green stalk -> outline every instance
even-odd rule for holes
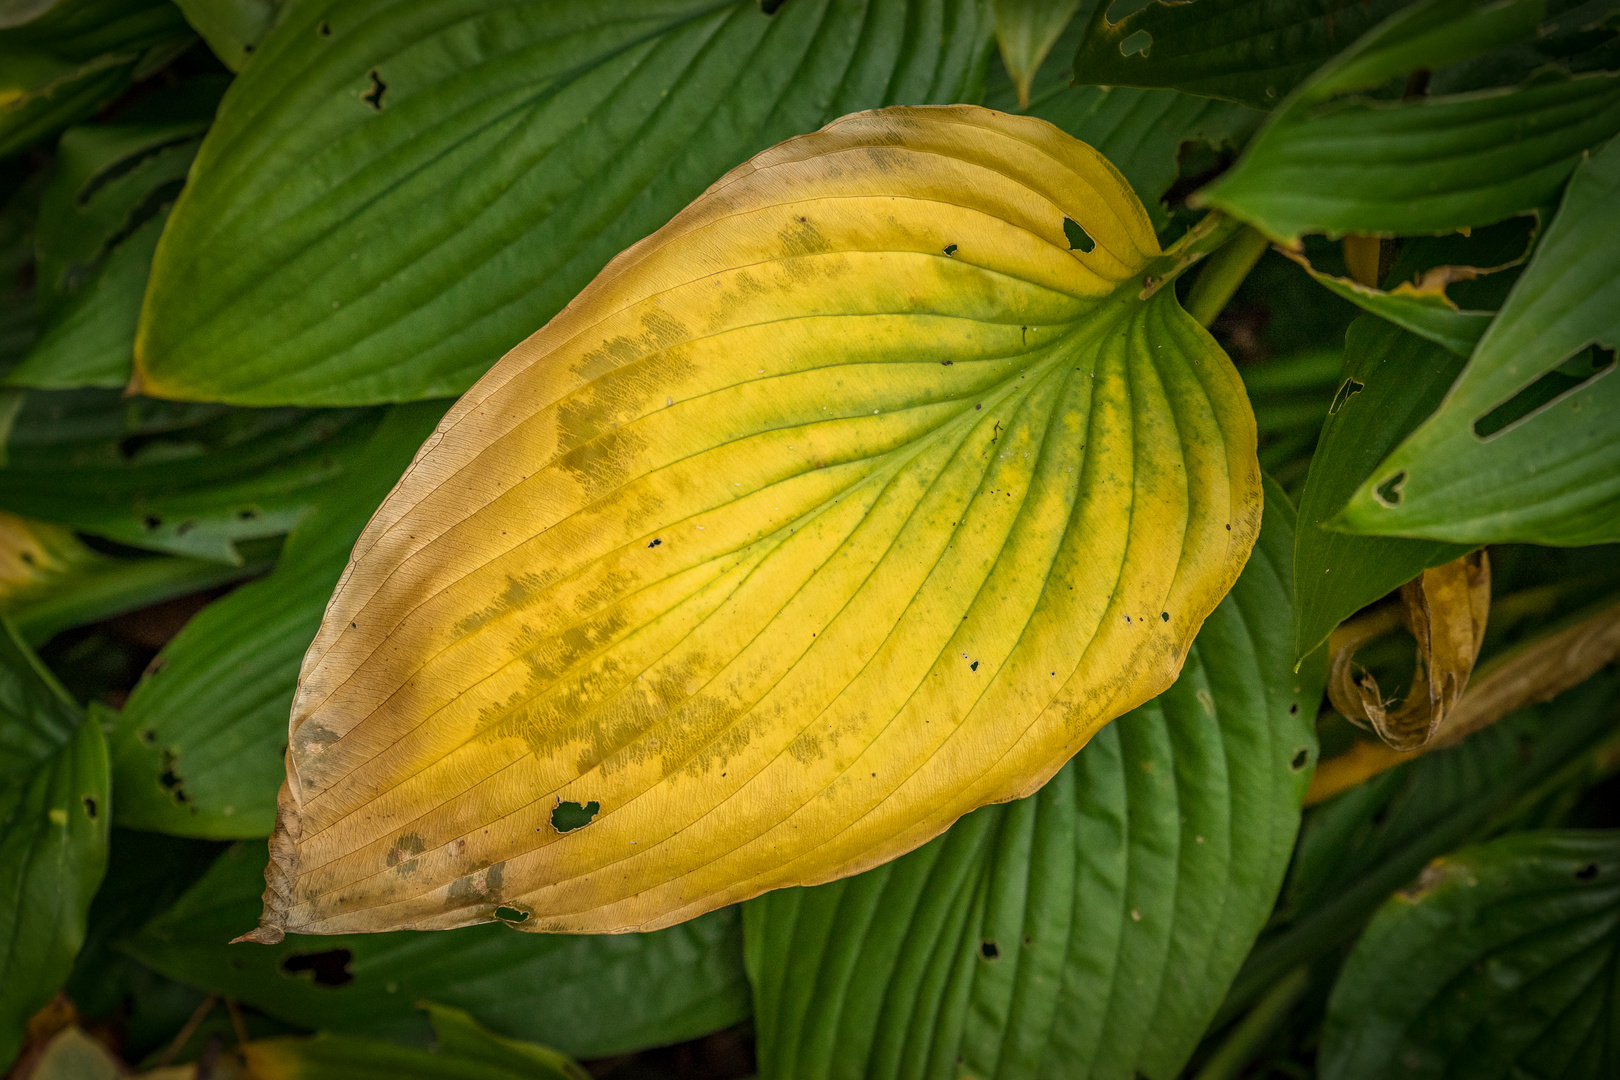
[[[1185,309],[1200,325],[1208,327],[1229,301],[1241,283],[1270,245],[1265,237],[1252,227],[1246,226],[1209,257],[1192,286]]]
[[[1275,984],[1233,1030],[1221,1046],[1196,1075],[1195,1080],[1231,1080],[1243,1073],[1288,1018],[1295,1006],[1308,990],[1310,984],[1308,968],[1302,965],[1295,968]]]

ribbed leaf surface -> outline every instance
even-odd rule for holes
[[[797,0],[766,17],[755,0],[547,0],[338,0],[290,6],[228,95],[157,254],[136,352],[137,381],[155,396],[255,404],[341,404],[418,399],[461,393],[510,348],[557,312],[617,252],[659,227],[724,172],[763,148],[851,111],[881,105],[977,100],[992,45],[991,12],[977,0]]]
[[[1445,857],[1428,866],[1414,889],[1393,896],[1375,917],[1349,957],[1334,988],[1323,1033],[1322,1076],[1328,1080],[1390,1080],[1441,1075],[1499,1078],[1527,1076],[1598,1080],[1620,1072],[1620,1047],[1616,1043],[1616,996],[1620,981],[1620,830],[1516,833]]]
[[[1437,412],[1382,462],[1351,498],[1338,524],[1356,531],[1476,543],[1519,541],[1570,546],[1620,541],[1620,379],[1612,352],[1620,343],[1620,249],[1612,240],[1620,229],[1620,139],[1613,140],[1579,167],[1561,207],[1529,266]],[[1503,426],[1481,423],[1522,392],[1532,393],[1545,384],[1540,406]],[[1590,357],[1584,383],[1572,378],[1560,388],[1553,370],[1595,344],[1606,351]]]
[[[1295,675],[1287,623],[1293,540],[1286,500],[1272,485],[1260,540],[1240,580],[1200,631],[1181,676],[1169,691],[1108,726],[1036,796],[976,811],[926,847],[863,875],[810,889],[777,891],[745,906],[745,932],[763,1077],[1091,1077],[1176,1076],[1271,908],[1289,857],[1314,742],[1313,721],[1322,686],[1321,663]]]
[[[1166,290],[1143,289],[1158,248],[1142,207],[1106,160],[1044,122],[965,107],[859,113],[740,166],[656,235],[623,254],[563,314],[513,352],[451,411],[361,538],[302,668],[262,935],[464,925],[512,908],[524,929],[586,931],[660,927],[781,885],[827,880],[877,864],[927,841],[971,808],[1034,791],[1102,725],[1170,684],[1196,631],[1238,574],[1260,524],[1254,422],[1232,365]]]
[[[1389,235],[1439,233],[1487,225],[1553,201],[1583,154],[1620,130],[1620,73],[1600,72],[1571,76],[1551,68],[1517,86],[1396,101],[1371,93],[1416,70],[1443,67],[1537,35],[1543,0],[1480,4],[1470,0],[1427,0],[1396,13],[1328,63],[1281,105],[1232,169],[1197,194],[1195,200],[1234,213],[1275,239],[1293,243],[1302,233]]]

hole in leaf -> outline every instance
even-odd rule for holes
[[[982,957],[986,960],[993,961],[998,959],[1000,954],[998,945],[995,941],[987,939],[981,942],[980,951]]]
[[[654,548],[661,545],[661,538],[655,538],[646,546],[649,548]]]
[[[1347,378],[1335,395],[1329,410],[1330,415],[1334,415],[1340,410],[1350,397],[1364,389],[1364,383],[1356,380]]]
[[[1307,748],[1300,748],[1294,756],[1291,762],[1291,766],[1294,771],[1298,771],[1303,769],[1309,761],[1309,754]]]
[[[970,665],[970,670],[976,672],[979,666],[979,661],[973,661]]]
[[[82,797],[82,802],[89,819],[93,821],[97,819],[98,811],[98,802],[94,796],[86,795]]]
[[[1596,863],[1588,863],[1575,871],[1575,876],[1578,880],[1587,881],[1595,879],[1598,875],[1599,869]]]
[[[1472,430],[1477,437],[1487,440],[1512,424],[1566,396],[1600,374],[1612,370],[1617,357],[1614,350],[1600,349],[1594,346],[1588,348],[1542,376],[1475,422]]]
[[[600,811],[600,802],[593,800],[584,804],[576,802],[560,802],[551,812],[551,824],[558,833],[566,833],[582,828],[589,824]]]
[[[496,907],[495,914],[496,918],[508,923],[521,924],[529,918],[530,912],[507,906]]]
[[[361,98],[375,110],[380,112],[382,108],[382,101],[388,85],[381,79],[377,69],[372,69],[368,74],[372,86]]]
[[[762,14],[769,16],[774,15],[784,4],[786,0],[759,0],[759,7]]]
[[[183,804],[189,801],[183,787],[183,783],[176,770],[177,759],[172,749],[164,749],[162,756],[163,770],[159,776],[160,785],[179,803]]]
[[[1170,618],[1167,612],[1161,612],[1161,620],[1167,623]]]
[[[1152,34],[1145,30],[1138,30],[1123,39],[1120,43],[1120,51],[1123,56],[1128,57],[1139,53],[1146,59],[1153,42]]]
[[[349,968],[352,958],[352,952],[344,947],[315,953],[296,953],[288,956],[281,963],[282,970],[289,975],[297,975],[308,970],[315,985],[329,987],[344,986],[355,978]]]
[[[1064,232],[1071,250],[1078,250],[1084,253],[1089,253],[1095,249],[1095,242],[1077,222],[1070,218],[1064,217]]]
[[[958,245],[953,243],[946,246],[943,250],[944,255],[948,257],[954,256],[955,253],[958,249]]]
[[[1402,470],[1377,486],[1374,492],[1375,497],[1383,506],[1392,508],[1399,505],[1403,497],[1402,490],[1407,478],[1406,470]]]
[[[1299,706],[1297,702],[1290,705],[1289,712],[1290,715],[1297,715],[1299,711]]]

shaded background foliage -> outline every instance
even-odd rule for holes
[[[303,1076],[353,1076],[371,1060],[399,1075],[578,1075],[531,1042],[586,1060],[595,1076],[1192,1076],[1615,1075],[1620,1025],[1620,726],[1620,523],[1620,265],[1620,7],[1610,0],[1199,0],[1192,4],[928,0],[637,0],[532,4],[473,0],[12,0],[0,3],[0,548],[0,956],[0,1060],[21,1075],[87,1075],[104,1049],[139,1067],[184,1064],[198,1077],[279,1061]],[[1216,207],[1250,230],[1176,287],[1237,363],[1255,411],[1268,487],[1261,545],[1170,691],[1109,727],[1035,797],[978,811],[920,850],[851,880],[775,893],[650,936],[514,936],[503,926],[226,946],[254,921],[296,669],[356,535],[453,396],[559,309],[607,262],[752,153],[856,109],[949,101],[1031,113],[1096,146],[1129,178],[1167,244]],[[1587,626],[1599,662],[1566,679],[1535,666],[1489,724],[1396,760],[1321,698],[1330,652],[1347,619],[1389,622],[1353,658],[1398,697],[1419,672],[1392,590],[1487,544],[1492,600],[1473,690],[1556,631]]]

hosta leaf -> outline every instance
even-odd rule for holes
[[[241,1052],[254,1080],[590,1080],[591,1074],[563,1055],[545,1046],[505,1039],[486,1031],[462,1010],[424,1003],[439,1043],[434,1052],[370,1039],[324,1033],[310,1038],[292,1037],[244,1043]]]
[[[762,1077],[826,1076],[1173,1077],[1179,1073],[1271,908],[1287,864],[1314,745],[1313,721],[1323,682],[1320,662],[1295,675],[1286,621],[1292,538],[1286,499],[1272,486],[1260,542],[1237,584],[1205,624],[1174,687],[1106,728],[1036,795],[1009,805],[981,808],[924,848],[862,875],[810,889],[777,891],[745,906],[745,927]]]
[[[729,908],[659,932],[618,936],[517,935],[492,924],[433,934],[398,933],[288,939],[276,946],[247,948],[225,944],[253,923],[258,913],[266,848],[262,841],[231,848],[184,898],[122,946],[137,959],[168,976],[241,1001],[286,1022],[348,1034],[409,1035],[421,1026],[412,1005],[423,997],[464,1009],[501,1034],[547,1043],[578,1057],[601,1057],[691,1039],[748,1018],[749,991],[743,966],[740,912]]]
[[[1376,317],[1362,316],[1347,332],[1344,369],[1301,496],[1295,560],[1295,654],[1302,657],[1317,649],[1339,623],[1427,569],[1447,563],[1467,553],[1468,547],[1423,540],[1352,536],[1323,527],[1390,449],[1414,429],[1437,406],[1464,363],[1449,351]]]
[[[32,234],[34,209],[40,178],[32,178],[24,183],[23,191],[0,204],[0,372],[7,371],[29,351],[37,334],[37,316],[33,270]]]
[[[652,232],[729,168],[775,142],[862,107],[976,100],[993,45],[989,8],[976,0],[795,0],[766,17],[755,0],[643,0],[629,5],[588,0],[447,0],[404,18],[396,0],[337,0],[294,5],[284,13],[228,96],[158,251],[137,347],[137,380],[154,396],[260,404],[345,404],[435,397],[462,392],[503,353],[561,309],[616,252]]]
[[[1030,87],[1036,73],[1079,7],[1079,0],[995,0],[994,6],[998,46],[1007,71],[1016,88],[1020,107],[1027,108],[1030,103]]]
[[[0,785],[11,786],[28,778],[36,767],[69,741],[82,718],[78,706],[6,621],[0,619]]]
[[[286,717],[292,701],[300,660],[316,632],[327,601],[367,520],[445,409],[442,402],[397,406],[355,456],[356,464],[340,481],[313,495],[316,504],[289,536],[274,572],[225,596],[198,613],[163,650],[131,694],[120,717],[111,748],[118,791],[117,822],[122,826],[207,838],[257,837],[271,832],[286,740]]]
[[[1276,105],[1294,86],[1350,42],[1411,0],[1199,0],[1194,4],[1163,1],[1147,4],[1116,22],[1107,19],[1112,4],[1100,1],[1093,10],[1090,28],[1075,57],[1075,70],[1084,82],[1137,87],[1164,87],[1266,107]]]
[[[240,72],[252,57],[259,43],[274,21],[282,0],[176,0],[177,6],[222,62],[233,71]]]
[[[105,868],[107,845],[108,773],[105,741],[98,724],[83,721],[58,748],[34,764],[34,769],[0,780],[0,894],[7,898],[0,906],[0,1066],[9,1066],[17,1052],[28,1017],[49,1002],[67,976],[85,933],[85,915]],[[0,720],[7,742],[17,718],[10,714],[9,701]],[[6,684],[15,681],[8,669]]]
[[[134,79],[157,71],[195,38],[177,8],[166,0],[62,0],[56,4],[24,7],[25,21],[0,25],[0,157],[12,155],[95,113],[99,108],[117,98]]]
[[[1620,250],[1610,241],[1620,227],[1620,138],[1585,160],[1571,181],[1563,203],[1533,259],[1439,409],[1385,459],[1352,496],[1336,524],[1358,532],[1414,536],[1469,543],[1520,541],[1544,544],[1583,545],[1620,540],[1620,380],[1611,351],[1620,346]],[[1594,345],[1610,351],[1588,361],[1585,379],[1563,377],[1552,370]],[[1514,410],[1506,426],[1489,422],[1522,395],[1537,394],[1534,410]]]
[[[984,105],[1006,112],[1024,112],[1046,120],[1095,148],[1121,171],[1145,206],[1157,230],[1169,222],[1160,200],[1176,180],[1182,147],[1187,143],[1205,143],[1215,147],[1238,147],[1265,118],[1263,112],[1230,102],[1192,96],[1171,90],[1113,86],[1073,86],[1072,63],[1075,45],[1084,27],[1084,19],[1072,22],[1035,75],[1027,107],[1020,107],[1017,87],[1003,70],[993,65],[987,79]]]
[[[1552,68],[1517,86],[1407,100],[1387,100],[1359,94],[1420,70],[1449,64],[1536,35],[1543,0],[1506,0],[1488,5],[1469,0],[1424,0],[1393,15],[1323,67],[1279,107],[1234,167],[1191,200],[1231,212],[1277,240],[1292,244],[1304,232],[1388,235],[1445,232],[1490,224],[1553,201],[1584,152],[1620,130],[1620,72],[1569,75]]]
[[[964,106],[857,114],[756,157],[611,266],[559,317],[514,351],[451,411],[361,538],[301,673],[262,935],[464,925],[516,908],[529,929],[606,931],[667,925],[776,886],[832,879],[921,845],[971,808],[1034,791],[1104,723],[1170,684],[1198,627],[1238,575],[1260,523],[1254,424],[1232,365],[1161,284],[1167,277],[1143,208],[1105,159],[1044,122]]]
[[[37,646],[61,631],[265,572],[273,562],[273,552],[246,560],[239,566],[202,559],[159,556],[110,557],[94,550],[64,527],[28,520],[0,510],[0,611],[16,628],[23,639]]]
[[[125,397],[115,390],[29,391],[9,432],[6,467],[0,469],[0,507],[33,518],[56,522],[131,545],[234,563],[242,561],[235,542],[287,533],[315,501],[315,492],[356,464],[384,410],[237,409],[218,405],[191,405]]]
[[[43,198],[36,233],[41,338],[25,360],[5,377],[8,385],[50,388],[89,386],[122,388],[129,380],[135,329],[151,259],[171,203],[180,189],[208,122],[202,120],[162,124],[88,126],[69,129],[59,141],[56,170]]]
[[[1322,272],[1311,265],[1307,258],[1286,250],[1286,255],[1302,266],[1313,279],[1336,294],[1384,320],[1461,356],[1469,354],[1494,317],[1494,312],[1462,310],[1446,295],[1443,277],[1419,283],[1403,282],[1388,290],[1371,287],[1349,278]]]
[[[1384,1080],[1441,1075],[1482,1077],[1549,1076],[1598,1079],[1620,1073],[1620,1047],[1616,1043],[1616,956],[1620,949],[1620,830],[1519,832],[1441,859],[1427,868],[1415,889],[1395,896],[1379,911],[1347,960],[1332,994],[1323,1031],[1321,1074],[1327,1080]]]
[[[1571,797],[1612,773],[1620,743],[1614,722],[1620,706],[1620,672],[1601,673],[1550,702],[1522,710],[1446,749],[1423,754],[1308,811],[1285,891],[1275,919],[1246,961],[1214,1023],[1225,1024],[1293,969],[1327,955],[1353,940],[1367,920],[1394,891],[1410,884],[1429,861],[1499,830],[1565,790]]]

